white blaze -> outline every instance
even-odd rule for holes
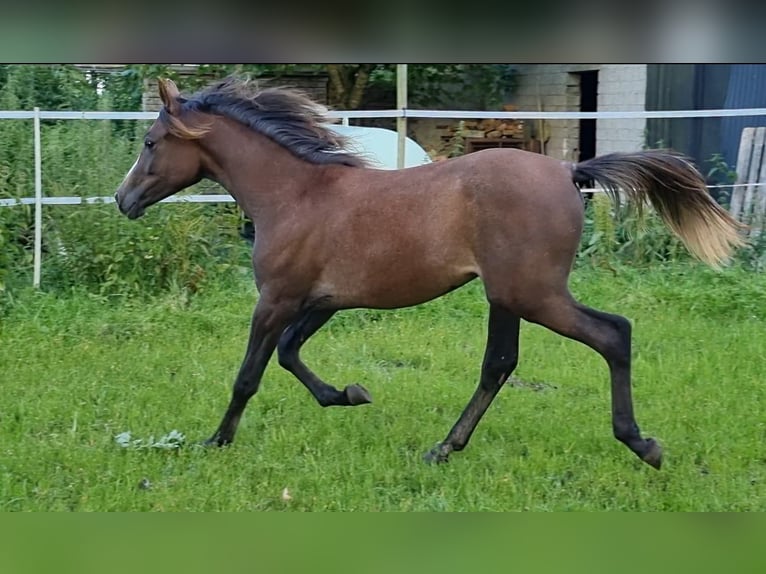
[[[129,170],[123,179],[121,185],[125,183],[128,179],[133,171],[135,169],[140,158],[140,154],[139,156]]]

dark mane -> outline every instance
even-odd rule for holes
[[[183,110],[222,115],[270,138],[304,160],[316,164],[338,164],[364,168],[368,164],[364,159],[348,151],[346,138],[330,130],[322,124],[328,122],[327,109],[297,90],[276,87],[260,88],[256,83],[246,79],[229,77],[185,98],[179,98]],[[198,138],[205,132],[187,125],[162,110],[159,117],[170,129],[183,137]]]

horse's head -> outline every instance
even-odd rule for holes
[[[149,206],[198,182],[202,177],[201,149],[196,141],[200,134],[182,132],[184,124],[179,120],[183,113],[182,102],[178,89],[173,81],[159,79],[159,92],[163,105],[160,116],[153,124],[145,135],[143,147],[138,158],[121,183],[115,195],[115,199],[121,212],[132,219],[140,217]]]

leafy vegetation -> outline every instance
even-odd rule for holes
[[[80,286],[101,295],[131,295],[153,293],[181,287],[193,293],[202,288],[208,279],[234,270],[248,260],[247,245],[238,240],[239,213],[233,205],[163,205],[149,213],[144,225],[133,225],[118,214],[114,205],[48,206],[43,210],[43,287],[59,294]],[[46,196],[111,196],[134,160],[147,122],[73,121],[46,121],[42,127],[43,190]],[[59,66],[6,66],[0,94],[0,109],[29,108],[32,101],[49,108],[72,107],[80,109],[115,109],[114,97],[132,106],[125,98],[132,88],[97,95],[99,80],[85,88],[82,72]],[[34,208],[25,205],[0,209],[0,315],[12,299],[11,291],[29,284],[31,278]],[[5,120],[0,123],[0,199],[34,196],[34,162],[31,120]],[[193,192],[219,192],[215,185],[201,183]],[[64,85],[59,91],[70,96],[70,100],[62,100],[54,89],[49,93],[49,84]],[[126,86],[130,85],[128,74],[113,82]]]

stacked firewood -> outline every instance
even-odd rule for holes
[[[523,143],[525,136],[525,128],[523,120],[505,119],[482,119],[478,120],[466,120],[458,124],[448,126],[448,132],[444,137],[449,139],[458,135],[464,138],[512,139],[518,140]]]
[[[527,126],[523,120],[513,119],[486,119],[464,120],[436,126],[440,133],[442,148],[435,159],[444,159],[479,149],[485,149],[489,147],[510,147],[527,148],[529,137]]]

